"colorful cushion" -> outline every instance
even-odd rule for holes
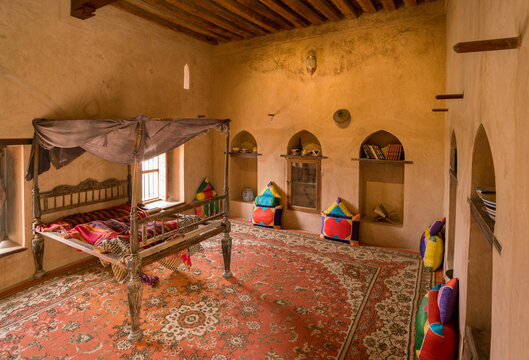
[[[326,239],[333,240],[354,245],[359,245],[359,226],[360,214],[353,216],[339,197],[328,209],[322,212],[322,224],[320,237]]]
[[[434,222],[430,227],[430,235],[436,235],[441,231],[445,224],[446,220],[446,218],[444,217]]]
[[[283,205],[279,204],[281,196],[275,188],[271,180],[268,184],[255,199],[253,203],[252,224],[265,227],[279,229],[281,228],[281,218],[283,209]]]
[[[418,356],[419,352],[423,342],[425,333],[428,327],[428,299],[429,291],[424,297],[421,302],[418,309],[416,319],[415,349]],[[438,291],[441,286],[441,283],[435,287],[431,290],[437,289]]]
[[[430,271],[434,271],[441,266],[443,261],[444,247],[444,243],[443,239],[439,235],[430,235],[430,227],[428,227],[421,237],[420,248],[420,252],[426,269]]]
[[[254,201],[252,220],[252,224],[258,226],[277,229],[281,229],[281,218],[283,209],[283,205],[273,206],[269,206],[257,205]]]
[[[202,181],[198,189],[195,197],[195,201],[200,201],[212,198],[216,196],[217,194],[207,177]],[[195,208],[195,215],[202,217],[207,217],[221,213],[220,212],[220,200],[218,200]]]
[[[255,197],[255,202],[257,205],[272,206],[276,207],[275,206],[279,205],[279,198],[274,196],[264,195],[257,195],[259,196]]]
[[[441,287],[439,291],[438,298],[438,307],[439,307],[441,323],[446,325],[451,319],[456,305],[458,293],[458,278],[453,278]]]
[[[259,193],[259,196],[271,196],[280,199],[281,197],[279,193],[275,188],[271,180],[266,187]]]
[[[417,353],[418,360],[453,360],[456,354],[458,338],[457,340],[456,324],[453,319],[446,324],[441,323],[439,307],[437,305],[439,290],[435,288],[428,293],[428,319],[423,341]]]
[[[196,198],[197,201],[200,201],[212,198],[216,196],[217,194],[213,187],[210,183],[207,177],[202,181],[197,191]]]

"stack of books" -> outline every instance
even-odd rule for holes
[[[388,148],[386,158],[388,160],[401,160],[402,152],[402,145],[400,144],[388,144]]]
[[[387,158],[386,157],[383,152],[378,145],[364,144],[363,143],[362,148],[366,157],[366,158],[371,159],[384,160]]]

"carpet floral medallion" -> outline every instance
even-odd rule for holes
[[[171,272],[158,265],[147,266],[144,270],[147,274],[160,276],[160,285],[154,288],[144,285],[141,317],[144,339],[134,345],[127,340],[129,325],[126,284],[118,284],[108,271],[95,262],[44,280],[26,289],[0,299],[0,359],[180,359],[185,360],[274,359],[413,359],[413,329],[418,300],[432,284],[432,275],[424,271],[418,254],[365,246],[355,247],[285,230],[271,230],[232,221],[233,246],[231,267],[235,276],[230,279],[222,279],[223,263],[219,236],[203,242],[205,252],[193,256],[193,265],[190,270]]]

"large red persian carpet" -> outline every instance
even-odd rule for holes
[[[232,225],[233,248],[232,261],[233,279],[221,278],[223,266],[219,237],[204,242],[205,252],[193,256],[193,267],[188,271],[171,272],[156,265],[145,268],[146,273],[159,276],[161,280],[159,287],[144,286],[142,310],[143,341],[132,345],[127,339],[129,325],[126,284],[118,284],[108,271],[95,262],[50,278],[0,300],[0,359],[194,359],[413,359],[413,329],[418,300],[432,284],[432,276],[424,271],[418,255],[394,250],[370,247],[355,247],[289,231],[269,230],[234,221]]]

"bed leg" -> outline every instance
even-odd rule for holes
[[[32,242],[32,250],[34,259],[35,267],[35,273],[33,274],[33,278],[36,279],[42,278],[46,273],[43,269],[44,242],[44,238],[41,234],[35,233]]]
[[[222,240],[222,248],[224,264],[224,268],[223,277],[226,278],[230,278],[234,275],[233,274],[230,269],[231,263],[231,254],[232,240],[229,234],[230,230],[229,221],[228,224],[224,233],[224,236]]]
[[[141,268],[141,260],[137,254],[130,256],[128,263],[128,266],[130,277],[127,289],[128,299],[131,321],[131,329],[127,339],[132,343],[137,343],[142,339],[143,333],[140,327],[140,314],[142,298],[142,288],[143,286],[139,276]]]

